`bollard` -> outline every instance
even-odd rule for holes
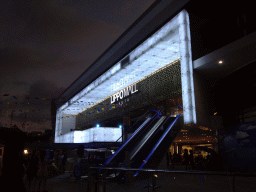
[[[101,176],[98,181],[97,184],[98,182],[97,189],[98,191],[96,192],[106,192],[106,173],[104,172],[99,176]]]
[[[156,189],[159,188],[161,187],[156,185],[156,180],[158,176],[159,175],[154,174],[152,178],[152,191],[155,192],[156,192]]]
[[[230,187],[232,192],[235,192],[235,175],[234,175],[232,176],[231,177],[231,182]]]
[[[152,186],[152,191],[155,192],[156,192],[157,188],[159,188],[161,187],[156,185],[156,180],[158,176],[159,175],[153,174],[152,177],[152,181],[151,185],[149,184],[143,187],[146,188],[151,188]]]

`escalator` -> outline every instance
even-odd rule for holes
[[[180,115],[177,117],[169,117],[171,116],[165,117],[164,115],[161,119],[163,120],[160,123],[155,125],[150,132],[149,136],[142,140],[140,144],[141,145],[136,148],[136,152],[132,152],[131,157],[131,167],[134,168],[156,168],[162,159],[163,156],[166,152],[175,138],[178,132],[180,131],[181,127],[179,119],[180,119]],[[160,146],[161,147],[157,147],[155,146]]]
[[[181,114],[176,117],[167,116],[149,118],[144,121],[138,129],[134,133],[118,150],[112,157],[111,156],[102,167],[126,167],[125,162],[126,162],[126,158],[125,152],[128,151],[130,152],[130,156],[131,168],[156,168],[160,163],[164,155],[165,155],[176,136],[179,133],[182,126],[182,118]],[[139,173],[137,173],[133,176],[135,176]]]
[[[161,128],[160,128],[158,133],[152,139],[150,145],[146,145],[141,149],[146,151],[147,156],[140,156],[140,159],[142,158],[143,158],[143,160],[142,164],[138,167],[135,168],[145,169],[148,168],[152,169],[157,168],[157,167],[160,163],[164,157],[164,156],[168,150],[171,144],[177,135],[180,131],[182,126],[182,115],[180,114],[175,118],[171,117],[167,118],[165,122],[163,123]],[[139,173],[137,172],[133,175],[135,176]],[[135,159],[138,161],[139,159]]]
[[[142,162],[140,161],[143,161],[143,156],[144,158],[145,154],[148,154],[146,150],[145,151],[145,146],[149,146],[147,148],[151,149],[150,148],[151,143],[152,145],[152,140],[157,134],[158,133],[161,126],[165,120],[167,118],[164,116],[160,118],[155,124],[140,141],[136,147],[131,151],[130,155],[131,163],[131,167],[133,168],[137,168]]]
[[[118,167],[123,166],[123,164],[125,161],[125,155],[126,151],[130,151],[135,149],[139,146],[141,139],[145,137],[154,125],[158,122],[160,117],[158,112],[154,111],[149,111],[149,113],[153,113],[153,115],[150,115],[136,130],[127,140],[102,166],[103,167]],[[147,113],[143,116],[148,116],[148,113]]]

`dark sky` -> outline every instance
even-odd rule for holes
[[[4,0],[0,2],[0,102],[0,126],[9,127],[15,124],[20,128],[22,123],[26,122],[24,131],[44,131],[44,129],[51,129],[50,117],[51,99],[55,98],[86,70],[87,67],[91,64],[134,22],[155,0],[99,0],[95,1],[73,0],[45,0],[41,1],[35,0]]]

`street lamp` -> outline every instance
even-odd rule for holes
[[[28,154],[28,150],[27,149],[23,149],[25,150],[23,151],[26,156]]]

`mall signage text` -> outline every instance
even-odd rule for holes
[[[136,84],[134,84],[132,85],[127,87],[119,91],[111,96],[111,104],[122,100],[123,99],[129,96],[130,95],[134,94],[134,93],[138,92],[138,90],[136,86]]]
[[[135,79],[138,74],[135,74],[138,72],[137,68],[136,70],[132,72],[132,73],[125,76],[118,81],[114,83],[111,84],[111,90],[114,91],[115,91],[126,85],[130,84],[133,79]]]

